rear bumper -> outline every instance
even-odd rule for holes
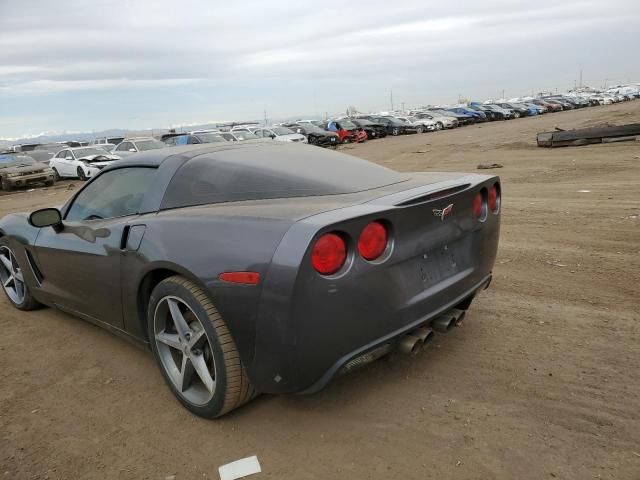
[[[384,346],[389,345],[393,348],[402,336],[411,331],[421,326],[425,326],[440,315],[464,302],[470,301],[475,297],[478,292],[487,288],[491,282],[492,276],[489,274],[473,287],[444,305],[440,308],[431,312],[418,320],[360,347],[345,355],[335,362],[333,366],[327,370],[325,374],[310,387],[299,393],[302,394],[310,394],[318,392],[324,388],[338,375],[343,371],[344,367],[354,360],[370,352],[375,351]]]

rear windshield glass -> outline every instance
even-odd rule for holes
[[[341,153],[303,146],[284,145],[258,148],[247,148],[233,149],[203,154],[190,160],[178,170],[168,187],[161,208],[170,208],[236,201],[283,198],[354,193],[404,181],[406,177],[396,172],[367,161]]]

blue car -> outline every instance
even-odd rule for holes
[[[487,117],[485,113],[480,111],[475,110],[464,107],[454,107],[446,110],[460,114],[471,115],[475,120],[475,122],[487,122]]]

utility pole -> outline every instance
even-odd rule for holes
[[[505,91],[503,88],[501,93],[502,93],[501,99],[505,99]]]
[[[267,116],[266,107],[264,110],[264,123],[266,127],[268,124],[267,120]]]
[[[580,80],[579,85],[581,89],[583,85],[583,71],[581,67],[580,72]]]
[[[404,113],[405,109],[405,104],[406,103],[402,102],[402,110]]]
[[[391,111],[394,111],[393,94],[392,89],[390,92],[390,99],[391,107]]]

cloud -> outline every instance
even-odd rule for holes
[[[497,88],[528,90],[544,83],[562,85],[572,81],[580,67],[592,78],[640,77],[640,69],[617,44],[640,45],[640,4],[635,0],[611,0],[605,4],[592,0],[558,1],[457,0],[435,4],[421,0],[371,0],[364,4],[247,0],[240,2],[212,2],[205,0],[142,0],[136,1],[32,0],[23,2],[0,2],[0,100],[5,104],[26,106],[34,120],[48,118],[52,108],[67,105],[61,123],[77,121],[79,111],[99,106],[106,112],[115,100],[127,98],[111,115],[103,115],[104,122],[125,122],[132,118],[173,123],[212,115],[223,118],[259,114],[265,106],[280,113],[344,110],[344,101],[373,107],[383,104],[391,88],[408,101],[441,102],[463,90],[467,96],[494,95]],[[75,92],[78,106],[65,104]],[[0,129],[7,125],[0,110]]]

